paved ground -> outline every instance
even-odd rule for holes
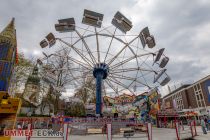
[[[156,128],[153,128],[153,140],[176,140],[176,136],[175,129]],[[86,135],[82,136],[76,135],[69,135],[69,140],[106,140],[107,138],[107,136],[105,135]],[[194,137],[194,140],[210,140],[210,130],[207,135],[204,135],[200,127],[197,127],[198,136]],[[128,139],[130,140],[147,140],[146,135],[147,134],[136,134],[131,138]],[[62,138],[31,138],[31,140],[62,140]],[[123,138],[123,135],[114,135],[112,139],[114,140],[118,140],[122,139],[123,140],[128,140],[125,138]],[[24,137],[15,137],[11,140],[26,140],[26,138]],[[184,138],[185,137],[190,137],[191,134],[189,133],[181,136]]]
[[[197,127],[198,134],[199,135],[194,138],[196,140],[210,140],[210,131],[207,132],[209,133],[205,135],[205,133],[204,135],[201,129],[201,127]]]

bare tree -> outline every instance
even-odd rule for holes
[[[60,108],[59,107],[59,101],[62,94],[69,85],[72,85],[73,78],[73,73],[71,70],[72,63],[71,62],[68,58],[69,49],[64,49],[61,51],[57,52],[53,54],[50,54],[48,55],[44,53],[45,57],[41,69],[42,69],[41,74],[41,76],[42,78],[49,87],[49,89],[47,94],[45,97],[48,102],[53,104],[54,106],[54,110],[55,114],[59,112]]]
[[[23,54],[21,53],[19,54],[18,55],[18,62],[19,63],[15,64],[13,73],[11,83],[10,89],[14,96],[16,96],[16,94],[22,93],[22,92],[24,89],[24,85],[27,80],[28,77],[32,70],[34,65],[32,60],[30,59],[25,58]]]
[[[91,103],[95,103],[96,98],[95,91],[95,79],[93,78],[89,78],[87,79],[83,79],[84,81],[81,87],[80,87],[75,90],[75,94],[74,96],[82,100],[84,104]]]

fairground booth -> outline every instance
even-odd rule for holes
[[[157,127],[164,128],[173,128],[175,127],[174,122],[180,119],[178,118],[180,117],[176,111],[172,109],[166,109],[164,110],[160,110],[157,114]]]

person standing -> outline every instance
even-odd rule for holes
[[[202,130],[204,134],[207,134],[205,127],[206,127],[206,124],[202,116],[201,120],[201,124]]]
[[[208,120],[206,116],[204,120],[205,122],[207,131],[209,131],[208,122]]]

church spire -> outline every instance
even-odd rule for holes
[[[15,25],[14,24],[15,20],[16,19],[12,18],[11,22],[7,25],[5,29],[0,33],[1,36],[7,37],[13,40],[14,42],[16,40],[16,36]]]
[[[15,24],[15,18],[12,18],[12,19],[8,25],[6,26],[2,32],[0,32],[0,43],[3,42],[7,42],[12,45],[9,46],[15,48],[15,50],[13,50],[15,53],[16,64],[18,62],[17,47],[16,33]],[[10,56],[6,56],[9,58],[10,58]],[[11,52],[10,54],[12,54]]]

